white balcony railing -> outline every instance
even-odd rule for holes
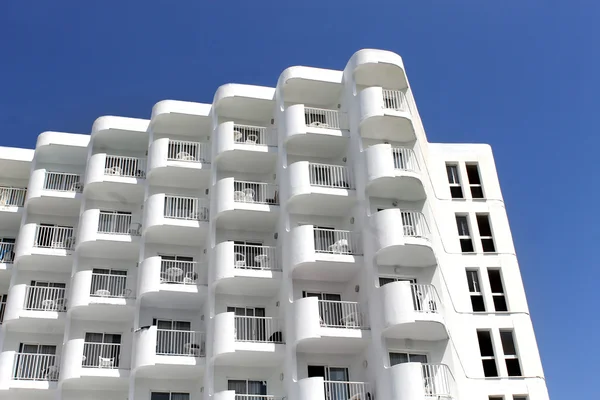
[[[73,227],[65,227],[53,226],[37,225],[34,240],[34,247],[42,248],[61,249],[72,250],[74,245],[75,239],[73,235],[74,231]]]
[[[0,206],[14,206],[21,207],[24,205],[24,201],[26,196],[27,189],[23,188],[4,187],[0,187]]]
[[[305,107],[305,123],[307,127],[315,127],[329,129],[340,129],[340,115],[339,111],[335,110],[315,108],[309,107]]]
[[[93,297],[127,298],[134,298],[132,289],[127,288],[127,275],[122,275],[93,273],[90,288],[90,295]]]
[[[268,343],[283,343],[283,336],[282,321],[278,319],[269,317],[243,316],[235,316],[235,331],[237,341],[263,342]]]
[[[144,178],[146,169],[146,158],[123,156],[107,155],[106,157],[104,174],[111,176],[131,177],[140,178]]]
[[[400,147],[392,147],[392,155],[395,169],[406,171],[418,172],[419,169],[415,155],[412,149]]]
[[[14,251],[15,243],[12,243],[0,242],[0,263],[12,263],[14,260]]]
[[[309,163],[309,181],[311,185],[324,187],[348,189],[354,189],[354,183],[349,169],[344,166],[315,163]]]
[[[277,255],[277,251],[276,247],[270,246],[251,245],[241,244],[234,244],[235,268],[244,269],[276,270],[280,270]]]
[[[211,150],[210,145],[207,143],[189,141],[173,140],[169,140],[168,147],[167,160],[172,161],[183,161],[201,163],[209,163]]]
[[[127,214],[108,212],[100,212],[99,218],[98,229],[98,233],[111,234],[128,235],[133,234],[134,229],[132,229],[132,214]]]
[[[106,368],[108,369],[119,368],[121,345],[117,343],[92,343],[86,342],[84,344],[82,362],[82,367],[93,368]]]
[[[235,400],[282,400],[285,398],[276,398],[275,396],[271,395],[265,395],[245,394],[235,394]]]
[[[405,93],[398,90],[382,89],[383,101],[383,108],[386,109],[400,111],[408,111],[408,102],[407,104]]]
[[[81,192],[83,187],[80,181],[80,175],[71,173],[53,172],[46,172],[45,177],[44,185],[44,189],[47,190],[67,192]]]
[[[356,399],[365,400],[373,397],[371,395],[367,396],[369,392],[369,384],[362,382],[327,381],[326,379],[324,382],[326,399],[331,400],[339,400]]]
[[[319,253],[342,254],[361,255],[362,251],[361,238],[359,233],[350,231],[320,228],[314,227],[314,239],[315,251]]]
[[[234,127],[234,142],[240,144],[260,145],[267,146],[277,146],[277,138],[273,130],[265,127],[235,124]]]
[[[433,285],[423,284],[411,284],[411,289],[413,300],[413,304],[415,311],[425,313],[439,313],[441,304],[436,290]]]
[[[55,287],[27,286],[24,307],[26,310],[41,311],[46,311],[65,312],[67,301],[65,297],[66,295],[66,288]]]
[[[401,211],[401,215],[403,227],[403,232],[405,237],[423,238],[427,239],[429,236],[429,229],[425,217],[421,212],[415,211]]]
[[[13,372],[13,379],[18,380],[49,381],[57,381],[59,376],[59,362],[56,355],[48,354],[18,353],[15,356]]]
[[[190,197],[170,195],[165,195],[164,212],[164,217],[169,218],[187,220],[193,220],[208,221],[209,217],[209,205],[208,201],[194,197]]]
[[[156,354],[160,355],[179,356],[186,356],[199,357],[205,355],[205,337],[204,332],[177,330],[169,330],[157,329],[157,337]]]
[[[234,202],[247,203],[272,204],[274,205],[279,204],[278,199],[278,186],[274,184],[261,182],[240,181],[236,180],[234,183]]]
[[[368,324],[364,314],[361,310],[359,303],[355,302],[324,300],[319,300],[319,310],[321,321],[321,325],[325,327],[360,329],[368,328]]]
[[[425,390],[425,394],[428,398],[445,399],[449,399],[453,398],[454,379],[447,365],[441,364],[422,364],[422,371]]]
[[[161,262],[161,267],[160,278],[162,283],[179,284],[184,284],[193,285],[198,284],[198,266],[197,262],[193,261],[169,260],[162,259]]]

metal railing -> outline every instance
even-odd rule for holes
[[[264,127],[247,125],[235,124],[234,127],[234,142],[240,144],[262,145],[271,146],[277,146],[277,139],[274,134],[274,130]]]
[[[0,263],[12,263],[14,260],[14,251],[15,243],[12,243],[0,242]]]
[[[411,171],[418,172],[419,170],[418,164],[414,153],[412,149],[408,148],[400,147],[392,147],[392,155],[395,169],[406,171]]]
[[[235,316],[235,333],[237,341],[266,342],[264,343],[283,343],[283,336],[282,321],[276,318],[267,317],[245,316]]]
[[[322,253],[341,254],[362,255],[362,246],[360,234],[352,231],[328,229],[314,227],[314,242],[315,252]]]
[[[279,204],[278,199],[278,186],[275,184],[261,182],[241,181],[236,180],[234,183],[234,201],[244,203],[274,204],[273,205]]]
[[[75,240],[74,235],[74,228],[72,227],[46,226],[37,224],[34,241],[34,247],[42,248],[63,249],[71,250],[73,248]]]
[[[47,190],[69,192],[81,192],[83,187],[79,180],[81,179],[80,175],[71,173],[53,172],[46,172],[45,177],[44,185],[44,189]]]
[[[404,92],[398,90],[382,89],[383,101],[383,108],[386,109],[401,111],[409,111],[407,100]]]
[[[235,400],[283,400],[283,398],[275,398],[275,396],[271,395],[265,395],[245,394],[235,394]]]
[[[156,354],[160,355],[200,357],[205,355],[205,337],[204,332],[177,330],[169,330],[157,329],[157,335]]]
[[[429,397],[449,399],[453,398],[453,393],[454,379],[447,365],[441,364],[422,364],[422,372],[425,391],[425,395]]]
[[[309,107],[305,107],[305,123],[307,127],[315,127],[329,129],[340,129],[340,124],[339,111],[335,110],[317,108]]]
[[[26,196],[27,189],[23,188],[4,187],[0,187],[0,206],[14,206],[21,207],[24,205],[24,201]]]
[[[321,321],[321,326],[327,327],[360,329],[368,327],[368,323],[363,312],[361,310],[359,303],[355,302],[324,300],[319,300],[319,310]]]
[[[354,382],[334,381],[324,380],[325,394],[325,398],[329,400],[341,400],[356,399],[365,400],[371,398],[371,396],[367,397],[367,393],[370,391],[368,383],[360,382]]]
[[[210,159],[211,149],[208,143],[195,142],[191,141],[169,140],[168,147],[167,160],[172,161],[183,161],[194,162],[209,163]]]
[[[95,343],[85,342],[84,344],[82,360],[82,367],[95,368],[106,368],[108,369],[119,368],[121,345],[117,343]]]
[[[90,295],[94,297],[128,298],[134,298],[132,289],[127,288],[127,276],[123,275],[107,274],[93,273],[92,276],[90,290]]]
[[[15,353],[15,356],[13,372],[13,379],[18,380],[51,381],[58,381],[59,373],[59,362],[57,356],[52,354]]]
[[[119,234],[131,234],[132,222],[132,214],[126,214],[107,212],[100,212],[99,218],[98,229],[98,233]]]
[[[309,163],[309,181],[312,186],[320,186],[333,188],[354,189],[354,183],[349,168],[344,166],[314,163]]]
[[[277,255],[277,251],[276,247],[270,246],[251,245],[241,244],[234,244],[235,268],[244,269],[276,270],[280,270]]]
[[[429,229],[425,217],[421,212],[415,211],[401,211],[401,215],[403,227],[404,236],[408,237],[423,238],[427,239],[429,236]]]
[[[418,312],[429,313],[439,313],[441,304],[436,290],[433,285],[425,284],[411,284],[411,288],[414,310]]]
[[[111,176],[131,177],[140,178],[144,178],[146,169],[146,158],[123,156],[107,155],[106,157],[104,174]]]
[[[164,217],[167,218],[189,220],[195,220],[208,221],[209,217],[209,202],[204,199],[200,199],[195,197],[190,197],[171,195],[165,195],[164,212]]]
[[[162,283],[181,284],[190,284],[188,285],[198,284],[198,279],[199,277],[197,267],[197,263],[194,261],[166,260],[164,258],[161,262],[161,267],[160,278]]]
[[[66,295],[66,288],[54,287],[30,286],[26,286],[26,292],[24,308],[27,310],[40,311],[46,311],[65,312],[67,301],[65,297]]]

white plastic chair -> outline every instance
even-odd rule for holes
[[[246,137],[246,143],[249,144],[256,144],[257,140],[258,140],[258,136],[255,134],[248,134]]]
[[[242,191],[235,191],[234,194],[234,201],[237,202],[246,202],[246,196],[244,192]]]
[[[349,252],[348,250],[349,248],[347,239],[341,239],[337,241],[334,244],[329,246],[329,251],[333,253],[340,254],[345,254]]]
[[[106,358],[99,356],[99,368],[114,368],[114,358]]]
[[[234,256],[236,260],[235,261],[235,267],[240,268],[246,267],[246,258],[244,254],[240,253],[235,253]]]
[[[251,203],[255,202],[254,195],[255,197],[255,192],[254,190],[250,188],[247,188],[243,190],[243,192],[245,196],[245,201]]]

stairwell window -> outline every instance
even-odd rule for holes
[[[487,330],[478,330],[477,334],[479,345],[480,352],[484,374],[485,377],[498,377],[498,373],[493,345],[491,335],[491,331]]]
[[[522,376],[522,374],[514,338],[513,330],[500,330],[500,335],[508,376]]]
[[[462,188],[459,177],[458,168],[458,164],[446,164],[446,169],[449,183],[450,187],[451,197],[454,199],[460,199],[464,198]]]
[[[481,289],[478,270],[467,270],[466,275],[468,284],[472,307],[473,312],[484,312],[486,311],[483,294]]]
[[[468,219],[466,215],[456,215],[456,219],[459,238],[460,242],[461,250],[464,253],[473,253],[474,251],[473,243],[470,234]]]
[[[495,311],[500,312],[504,312],[508,311],[507,303],[506,298],[504,291],[501,273],[500,269],[488,269],[488,276],[490,284],[492,295],[494,307]]]
[[[472,199],[483,199],[484,195],[480,177],[478,166],[478,164],[466,164],[467,176],[471,193]]]
[[[496,252],[492,231],[488,214],[477,214],[476,217],[477,222],[481,241],[483,251],[487,253],[492,253]]]

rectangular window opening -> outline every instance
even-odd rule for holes
[[[514,340],[514,335],[512,330],[501,330],[500,333],[501,342],[505,360],[508,376],[522,376],[521,369]]]
[[[458,170],[458,165],[454,164],[446,164],[446,168],[450,189],[452,199],[460,199],[464,198],[462,188],[459,177]]]
[[[477,199],[483,199],[484,195],[480,177],[478,166],[477,164],[466,164],[467,177],[468,179],[472,198]]]
[[[498,377],[498,372],[495,357],[491,336],[491,332],[486,330],[478,330],[477,333],[484,374],[485,377]]]
[[[486,310],[482,291],[481,290],[479,278],[479,274],[477,270],[467,270],[466,273],[470,295],[472,307],[473,312],[485,312]]]
[[[507,303],[506,298],[504,291],[501,273],[500,269],[488,269],[488,276],[492,293],[493,302],[495,311],[500,312],[504,312],[508,311]]]
[[[461,251],[464,253],[473,253],[474,251],[473,243],[470,234],[468,220],[466,215],[456,215],[456,220],[459,238],[461,247]]]
[[[477,214],[476,217],[478,227],[482,246],[484,252],[496,252],[491,226],[488,214]]]

